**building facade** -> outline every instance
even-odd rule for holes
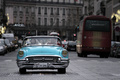
[[[4,4],[4,0],[0,0],[0,25],[2,25],[1,19],[2,21],[3,17],[4,12],[5,14],[5,8],[4,10],[5,5]]]
[[[120,0],[106,0],[106,16],[109,18],[111,18],[112,22],[114,21],[112,19],[114,18],[112,17],[115,13],[115,19],[116,19],[114,24],[116,25],[113,25],[112,29],[113,27],[113,36],[114,36],[112,40],[119,41],[120,41],[120,30],[117,30],[116,26],[117,27],[119,28],[117,29],[120,29],[120,13],[118,13],[118,10],[120,12]],[[117,15],[119,16],[116,16]]]
[[[83,10],[83,14],[86,16],[91,15],[103,15],[111,19],[112,23],[113,22],[111,17],[112,17],[113,14],[116,14],[116,19],[115,24],[117,24],[113,26],[112,24],[113,27],[112,28],[113,35],[112,36],[112,40],[120,41],[120,5],[120,0],[84,0]],[[118,31],[117,29],[116,31],[116,27],[119,27],[118,29],[119,29]]]
[[[9,16],[9,25],[14,31],[15,35],[19,35],[17,36],[30,34],[33,35],[49,35],[50,32],[55,31],[59,33],[61,38],[63,39],[67,39],[69,40],[73,39],[74,30],[75,28],[79,23],[79,19],[82,14],[82,12],[83,0],[6,0],[6,14],[10,15]],[[16,25],[17,23],[17,27]],[[21,25],[22,23],[22,27]]]

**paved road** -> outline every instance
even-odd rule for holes
[[[16,57],[17,49],[16,51],[8,53],[4,56],[0,56],[0,80],[120,80],[120,59],[118,58],[107,58],[109,59],[103,58],[99,58],[99,56],[91,55],[88,56],[88,58],[84,58],[78,57],[77,56],[76,52],[72,51],[69,52],[70,59],[70,63],[68,68],[66,74],[61,74],[57,73],[57,70],[29,70],[28,69],[27,74],[19,74],[17,65],[16,64]]]

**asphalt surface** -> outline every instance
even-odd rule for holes
[[[61,74],[57,73],[57,70],[45,70],[47,69],[41,70],[27,70],[27,73],[25,74],[20,74],[18,70],[20,70],[19,69],[16,64],[16,60],[17,52],[19,50],[17,50],[12,52],[5,54],[7,55],[1,56],[0,57],[0,80],[120,80],[120,58],[110,58],[112,57],[106,58],[99,58],[99,56],[94,55],[90,55],[86,58],[84,58],[78,57],[75,51],[69,51],[70,64],[69,65],[66,71],[66,74]]]

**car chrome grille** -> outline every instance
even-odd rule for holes
[[[31,63],[44,62],[57,62],[59,57],[49,57],[41,56],[43,57],[39,56],[41,57],[27,57],[29,62]]]

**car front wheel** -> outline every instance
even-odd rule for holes
[[[59,70],[58,68],[58,73],[60,73],[65,74],[66,72],[66,68],[60,68]]]
[[[19,68],[19,73],[21,74],[25,74],[26,73],[26,69],[24,68]]]

